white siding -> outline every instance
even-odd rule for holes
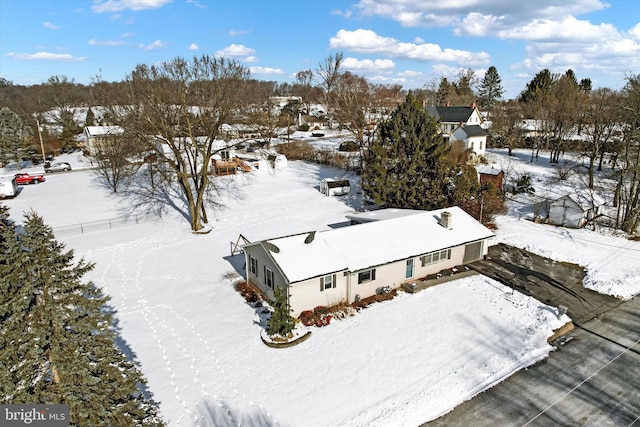
[[[302,311],[311,310],[317,306],[332,306],[347,301],[347,276],[342,272],[335,273],[336,284],[335,288],[321,290],[321,278],[319,277],[292,284],[289,289],[290,299],[290,308],[294,317],[298,316]]]

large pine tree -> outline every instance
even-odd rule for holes
[[[481,107],[488,110],[492,110],[494,106],[500,102],[505,91],[502,86],[502,81],[495,66],[490,66],[481,82],[480,83],[478,92],[479,98],[479,103]]]
[[[389,207],[431,210],[457,204],[462,200],[472,196],[476,191],[477,177],[474,170],[467,168],[464,160],[458,161],[448,156],[450,145],[443,140],[437,124],[411,92],[403,103],[396,108],[389,119],[379,125],[377,139],[371,143],[366,154],[362,177],[362,187],[366,197],[381,207]]]
[[[74,263],[74,254],[55,239],[52,231],[35,212],[25,214],[24,229],[17,233],[13,224],[2,228],[0,266],[0,402],[5,404],[26,403],[68,404],[70,408],[70,423],[77,426],[122,425],[162,425],[156,406],[141,390],[146,380],[133,363],[126,358],[115,342],[114,320],[107,304],[108,298],[91,283],[83,282],[81,278],[95,266],[83,259]]]

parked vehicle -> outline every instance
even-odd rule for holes
[[[0,199],[2,199],[10,197],[14,197],[18,193],[18,189],[16,176],[8,178],[0,178]]]
[[[46,173],[55,172],[60,172],[69,171],[72,169],[69,163],[65,162],[62,162],[50,164],[47,162],[44,169]]]
[[[37,184],[45,181],[45,177],[42,175],[31,175],[27,173],[20,173],[15,175],[16,181],[18,185],[35,184]]]

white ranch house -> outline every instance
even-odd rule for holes
[[[482,259],[487,253],[490,238],[494,236],[492,232],[458,207],[450,207],[445,209],[381,215],[381,219],[320,232],[315,231],[280,237],[249,243],[243,246],[246,259],[246,280],[257,286],[268,298],[273,298],[273,289],[278,286],[286,289],[292,316],[298,316],[302,311],[310,310],[319,305],[330,306],[342,303],[351,303],[375,294],[382,287],[398,288],[404,283],[450,268]]]

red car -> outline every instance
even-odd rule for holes
[[[17,184],[19,185],[32,184],[37,184],[45,181],[45,177],[42,175],[31,175],[27,173],[21,173],[15,175]]]

